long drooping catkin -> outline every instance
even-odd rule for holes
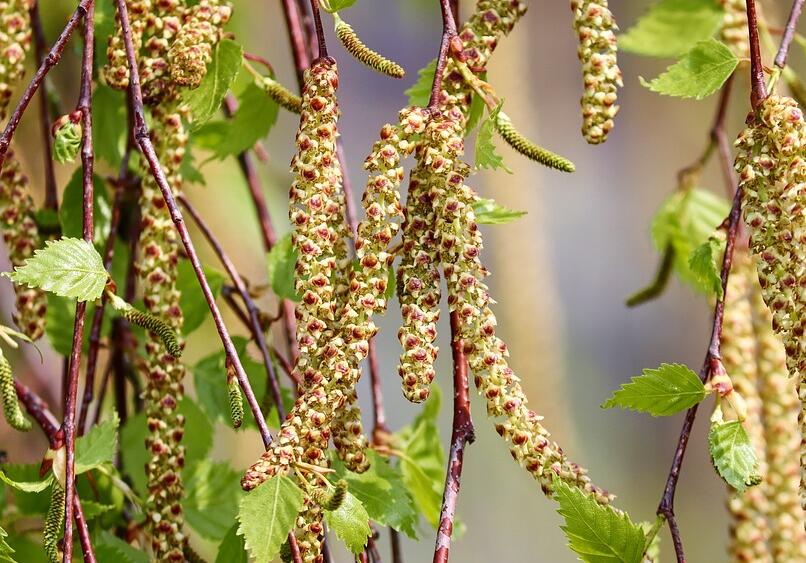
[[[31,36],[31,31],[29,11],[33,4],[33,0],[0,0],[0,54],[2,58],[2,64],[0,64],[0,121],[5,120],[8,106],[17,83],[24,74],[25,70],[25,57],[30,48]]]
[[[381,73],[394,78],[403,78],[405,74],[404,70],[400,65],[393,61],[388,59],[365,45],[358,36],[352,27],[338,16],[338,14],[334,14],[336,23],[335,28],[337,37],[344,47],[352,56],[365,65]]]
[[[221,3],[217,0],[201,0],[196,4],[189,7],[179,30],[168,52],[168,58],[172,80],[178,85],[192,89],[198,87],[207,72],[207,66],[212,59],[213,49],[220,39],[222,34],[222,28],[230,19],[232,8],[228,2]]]

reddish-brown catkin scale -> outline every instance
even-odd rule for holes
[[[772,329],[772,318],[763,300],[758,284],[754,282],[752,298],[754,331],[757,343],[758,369],[763,413],[764,437],[766,444],[767,475],[763,484],[769,506],[770,548],[774,561],[806,561],[806,515],[800,504],[799,494],[800,470],[798,459],[800,448],[800,434],[798,420],[800,405],[797,394],[796,381],[787,371],[785,350]]]
[[[801,110],[791,98],[773,95],[764,100],[755,113],[748,117],[748,126],[740,135],[736,142],[738,151],[735,166],[740,175],[740,185],[743,190],[743,207],[745,220],[750,229],[752,251],[757,256],[756,264],[764,301],[772,312],[774,330],[785,344],[788,372],[799,380],[799,394],[802,406],[806,401],[806,341],[802,337],[806,324],[804,288],[806,281],[806,250],[803,233],[806,229],[806,206],[801,187],[806,180],[806,162],[802,155],[806,140],[806,127]],[[806,506],[806,487],[804,483],[806,452],[806,441],[802,440],[800,453],[801,465],[801,504]],[[806,419],[801,406],[800,424],[802,438],[806,433]]]
[[[0,223],[4,240],[8,249],[11,265],[15,267],[23,265],[26,260],[32,256],[41,243],[35,216],[35,206],[30,194],[28,179],[21,171],[20,164],[13,151],[9,149],[0,176]],[[22,332],[35,341],[44,334],[47,305],[47,298],[42,290],[21,285],[15,285],[16,301],[16,311],[13,315],[13,320]]]
[[[171,66],[171,77],[175,83],[183,87],[194,88],[198,87],[206,73],[207,65],[212,59],[212,53],[221,36],[221,29],[230,19],[232,8],[229,3],[221,3],[217,0],[202,0],[197,4],[192,6],[188,9],[181,27],[174,40],[168,53],[168,59]]]
[[[26,55],[30,47],[31,32],[29,11],[33,4],[33,0],[1,0],[0,5],[0,59],[2,63],[0,67],[0,120],[4,120],[6,116],[8,107],[15,85],[25,72],[24,64]]]
[[[609,9],[607,0],[571,0],[574,27],[579,42],[578,57],[582,65],[584,91],[581,100],[583,122],[582,133],[588,144],[598,144],[604,142],[614,125],[614,119],[620,108],[616,105],[617,95],[617,88],[623,85],[621,73],[617,63],[617,49],[615,33],[618,29],[613,16]]]
[[[758,474],[767,479],[765,440],[762,424],[762,405],[757,386],[758,382],[757,355],[751,303],[752,289],[756,284],[754,268],[749,256],[742,252],[736,254],[727,289],[721,347],[723,363],[737,393],[744,399],[747,407],[747,417],[743,424],[749,435],[759,461]],[[740,493],[730,490],[728,501],[728,508],[731,515],[731,535],[729,549],[731,560],[738,563],[750,561],[762,563],[773,561],[767,542],[770,535],[767,519],[769,507],[763,486],[753,486]]]
[[[745,0],[718,0],[724,10],[723,22],[721,32],[721,38],[723,42],[729,46],[735,55],[739,58],[749,58],[750,54],[748,30],[747,27],[748,23]]]
[[[366,46],[357,35],[353,28],[336,13],[334,13],[335,23],[335,29],[337,37],[346,50],[355,58],[365,65],[381,73],[394,78],[403,78],[405,75],[405,71],[399,64],[384,57],[380,54]]]

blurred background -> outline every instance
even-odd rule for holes
[[[620,94],[621,112],[605,146],[589,147],[579,133],[581,80],[568,2],[531,2],[529,12],[497,49],[489,69],[489,80],[506,100],[506,111],[524,134],[575,162],[578,172],[569,176],[534,165],[501,143],[500,151],[513,172],[480,173],[470,180],[482,195],[529,214],[513,224],[485,227],[486,247],[483,258],[494,275],[490,278],[501,337],[509,344],[512,366],[523,380],[533,409],[546,417],[545,424],[573,460],[588,468],[595,482],[618,495],[617,505],[638,520],[653,519],[683,416],[660,419],[598,407],[620,383],[661,362],[682,362],[697,370],[703,360],[710,328],[710,307],[706,300],[674,279],[662,298],[633,310],[623,305],[626,297],[652,279],[658,258],[649,238],[650,217],[676,185],[676,172],[696,159],[705,145],[717,97],[698,102],[661,97],[640,86],[638,76],[654,77],[673,61],[649,60],[623,53],[620,59],[625,85]],[[515,464],[484,413],[484,403],[473,396],[477,440],[467,451],[458,513],[468,530],[454,541],[452,561],[563,562],[576,559],[565,546],[555,503],[544,498],[535,481]],[[351,59],[332,37],[330,49],[341,65],[341,134],[345,143],[349,171],[359,198],[365,179],[361,165],[380,128],[406,104],[405,90],[437,52],[441,29],[438,2],[429,0],[363,0],[344,14],[367,44],[401,63],[409,71],[402,82],[380,76]],[[711,468],[704,439],[711,405],[700,412],[678,489],[676,509],[689,561],[726,561],[727,525],[724,485]],[[204,165],[207,186],[190,186],[186,193],[211,225],[245,276],[258,283],[266,280],[265,261],[246,186],[233,159]],[[247,51],[269,58],[283,83],[296,84],[278,0],[257,3],[237,0],[231,29]],[[287,232],[286,203],[296,118],[283,111],[265,144],[270,159],[260,167],[277,230]],[[397,373],[399,311],[395,303],[380,323],[378,342],[386,408],[392,430],[409,423],[419,410],[401,397]],[[54,402],[61,380],[61,360],[45,346],[45,363],[34,353],[15,359],[22,378]],[[219,426],[213,456],[246,468],[261,450],[256,434],[235,432]],[[17,136],[25,167],[42,199],[42,177],[35,109],[27,115]],[[37,433],[22,437],[0,424],[0,445],[13,461],[38,462],[46,445]],[[739,68],[727,122],[728,137],[736,137],[749,106],[746,65]],[[77,94],[76,56],[69,56],[51,75],[68,107]],[[220,346],[210,321],[187,341],[188,366]],[[52,42],[74,5],[63,0],[43,6],[46,33]],[[431,560],[434,533],[424,525],[420,543],[403,538],[407,562]],[[450,368],[447,315],[443,315],[438,380],[449,404]],[[620,0],[611,6],[622,29],[627,29],[647,6],[646,1]],[[702,185],[720,193],[723,185],[714,160],[702,178]],[[7,281],[0,288],[3,321],[9,323],[13,294]],[[441,415],[443,441],[450,436],[451,405],[445,404]],[[65,186],[73,167],[56,165],[61,185]],[[667,531],[662,533],[664,561],[673,557]],[[369,414],[366,377],[358,391]],[[215,260],[197,234],[198,246],[211,265]],[[793,64],[801,66],[802,52],[793,46]],[[769,18],[778,22],[775,6],[764,5]],[[230,314],[229,324],[237,334],[242,328]],[[382,534],[381,549],[387,554],[388,535]],[[462,2],[462,14],[470,13],[472,2]],[[337,553],[338,561],[350,561],[346,553]],[[468,142],[468,161],[472,161],[472,142]],[[80,47],[73,40],[71,55]]]

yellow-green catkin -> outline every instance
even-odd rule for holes
[[[301,112],[302,101],[301,97],[293,93],[284,85],[270,77],[264,77],[260,83],[261,86],[273,101],[290,112],[298,114]]]
[[[24,415],[19,403],[14,384],[12,369],[8,360],[4,355],[0,355],[0,395],[2,395],[2,403],[4,416],[9,425],[13,428],[20,431],[27,431],[31,429],[31,422]]]
[[[244,412],[243,399],[240,387],[233,367],[228,362],[227,371],[227,377],[228,395],[231,420],[234,428],[240,428],[243,422]]]
[[[617,61],[617,42],[615,33],[618,29],[614,17],[609,9],[607,0],[571,0],[574,27],[578,40],[578,57],[582,65],[583,83],[584,89],[581,104],[583,121],[582,134],[586,141],[591,144],[603,143],[614,126],[614,119],[619,109],[617,102],[617,88],[622,86],[622,76]]]
[[[749,58],[749,46],[748,23],[745,0],[718,0],[723,7],[724,13],[721,31],[720,35],[723,42],[728,45],[735,55],[741,59]]]
[[[29,11],[33,4],[33,0],[0,0],[0,121],[5,119],[14,88],[19,80],[24,75],[25,69],[24,65],[26,55],[30,48],[31,32]]]
[[[406,75],[404,69],[397,63],[384,57],[364,44],[350,25],[338,16],[338,14],[334,14],[335,20],[335,29],[337,37],[346,50],[355,58],[365,65],[385,75],[396,78],[402,78]]]
[[[33,256],[34,252],[42,244],[35,218],[36,209],[30,193],[29,180],[23,172],[13,150],[8,150],[0,176],[0,224],[12,267],[22,266],[27,259]],[[44,335],[47,298],[43,290],[15,284],[16,310],[12,317],[15,323],[21,331],[34,341]]]
[[[63,527],[65,504],[65,491],[58,482],[54,479],[51,488],[51,496],[49,508],[43,524],[43,546],[46,554],[51,563],[60,563],[64,557],[59,547],[59,543]]]
[[[749,256],[741,251],[736,253],[727,288],[721,344],[721,351],[724,367],[729,375],[735,391],[744,399],[747,407],[747,417],[743,423],[759,461],[758,473],[766,482],[767,474],[765,439],[762,423],[762,404],[758,388],[757,347],[753,324],[752,303],[752,290],[756,284],[754,268]],[[729,553],[732,561],[738,563],[750,561],[761,563],[773,561],[767,541],[771,537],[767,519],[769,507],[763,486],[752,486],[743,492],[729,491],[728,506],[731,518]]]
[[[107,47],[107,55],[108,61],[102,70],[102,74],[106,82],[110,87],[121,90],[128,88],[130,76],[119,15],[116,10],[116,21],[115,32],[110,35]],[[152,9],[152,0],[126,0],[127,11],[131,32],[132,42],[136,52],[140,49],[146,26],[146,18]]]
[[[502,137],[512,148],[528,158],[537,162],[547,167],[566,172],[575,172],[575,165],[569,160],[546,149],[534,143],[527,138],[516,129],[508,116],[501,111],[496,118],[496,127],[499,133]]]
[[[758,284],[754,283],[752,299],[754,331],[757,342],[758,369],[762,407],[767,469],[766,477],[762,485],[769,505],[768,520],[770,531],[769,545],[774,561],[806,561],[806,514],[801,506],[799,496],[800,471],[798,458],[800,449],[800,435],[798,417],[801,407],[796,388],[797,382],[787,371],[785,350],[772,329],[772,318],[763,300]]]
[[[229,20],[233,9],[229,3],[221,3],[217,0],[200,0],[198,4],[193,5],[188,9],[181,26],[168,52],[168,60],[171,66],[171,77],[176,84],[192,89],[198,87],[206,73],[208,65],[212,59],[213,50],[221,37],[223,27]]]
[[[155,316],[151,314],[140,311],[130,304],[115,294],[110,292],[108,295],[112,306],[117,311],[127,320],[131,323],[152,332],[160,338],[166,349],[174,358],[179,358],[182,353],[182,347],[176,332],[170,325]]]

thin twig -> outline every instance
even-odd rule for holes
[[[83,340],[86,306],[86,301],[80,301],[76,306],[73,337],[68,374],[68,385],[62,429],[65,437],[66,459],[65,494],[65,507],[63,559],[64,563],[70,563],[72,559],[73,540],[72,527],[75,496],[75,464],[76,412],[79,374]],[[83,239],[91,244],[93,240],[94,222],[93,212],[94,198],[93,189],[94,157],[93,152],[91,102],[92,90],[92,77],[94,58],[94,1],[89,1],[84,20],[84,39],[79,99],[77,107],[82,113],[82,134],[81,149],[83,192],[82,210],[83,224]]]
[[[461,323],[458,312],[452,312],[450,316],[454,387],[454,406],[451,443],[441,510],[433,563],[447,563],[449,555],[456,508],[459,494],[465,446],[475,440],[474,428],[471,416],[468,383],[468,370],[463,341],[458,337]]]
[[[265,447],[271,443],[272,437],[228,331],[214,297],[187,229],[150,138],[146,121],[138,68],[133,43],[127,8],[125,0],[116,0],[130,73],[129,88],[131,95],[134,123],[133,133],[136,142],[147,162],[153,178],[159,187],[168,210],[189,258],[213,318],[228,359],[235,370],[238,381],[255,418]]]
[[[440,0],[440,4],[442,16],[442,35],[432,88],[428,105],[428,109],[435,110],[438,104],[442,86],[444,72],[447,64],[449,50],[453,41],[457,36],[456,24],[451,4],[451,0]]]
[[[328,57],[328,54],[325,35],[322,23],[318,0],[310,0],[311,9],[313,16],[316,36],[318,44],[318,58],[323,58]]]
[[[748,23],[748,28],[751,56],[751,105],[755,109],[760,105],[767,96],[763,66],[763,62],[761,56],[759,41],[759,31],[756,11],[755,0],[746,0]]]
[[[794,0],[785,28],[779,49],[775,58],[774,63],[778,68],[783,69],[786,65],[787,58],[791,43],[796,31],[797,23],[802,11],[804,0]]]

